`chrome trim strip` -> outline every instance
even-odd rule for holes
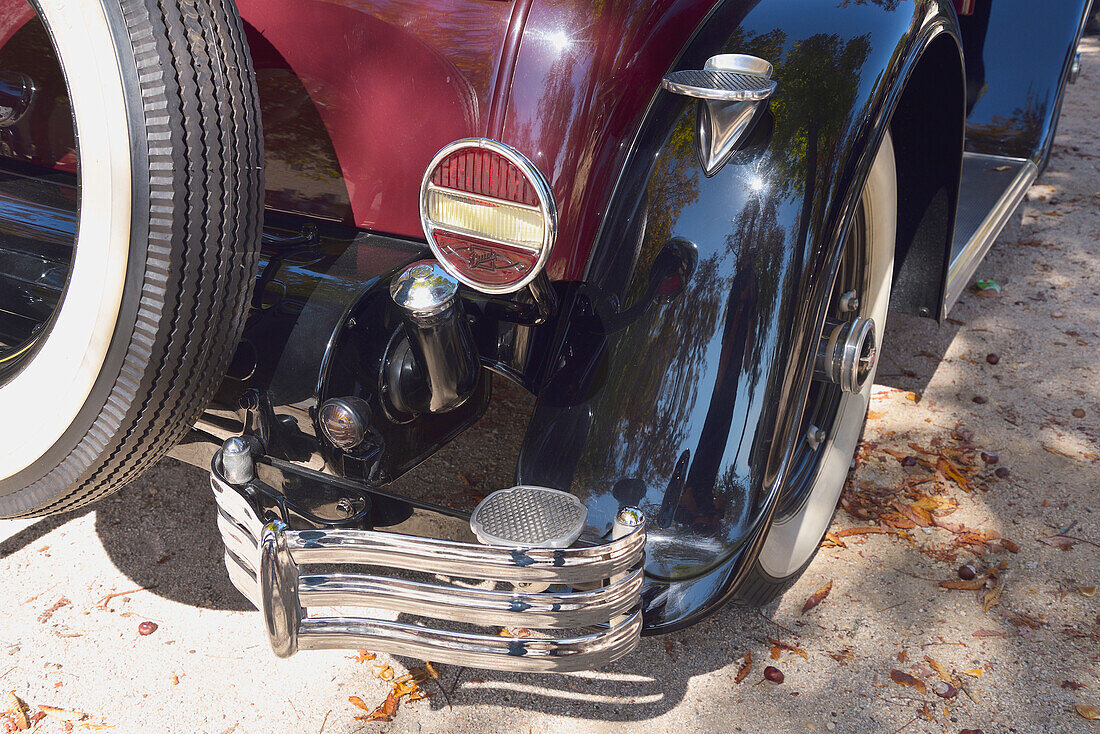
[[[563,672],[591,669],[619,659],[635,647],[640,635],[642,620],[639,610],[608,631],[572,638],[503,637],[430,629],[408,624],[376,620],[318,618],[304,621],[299,636],[300,648],[304,650],[335,649],[373,649],[450,664],[520,672]]]
[[[1025,162],[1013,181],[1006,189],[963,249],[950,265],[946,282],[944,299],[940,317],[946,316],[963,292],[980,263],[1021,202],[1028,189],[1038,176],[1038,167],[1030,160]],[[1003,162],[1003,158],[990,155],[992,159]]]
[[[622,581],[591,591],[563,593],[521,593],[437,585],[371,575],[347,574],[307,575],[299,578],[299,599],[303,607],[332,606],[354,606],[369,597],[370,607],[459,622],[482,623],[486,618],[501,626],[529,626],[547,629],[568,629],[606,624],[610,618],[629,611],[636,605],[643,579],[641,569],[636,569]]]
[[[337,530],[287,532],[288,549],[296,564],[324,563],[372,565],[485,580],[525,583],[533,582],[575,584],[603,580],[632,569],[644,544],[645,533],[637,531],[617,541],[605,545],[557,550],[549,549],[528,549],[485,546],[428,538],[373,531]]]
[[[636,645],[641,633],[640,597],[644,578],[644,518],[607,544],[557,549],[530,549],[487,546],[365,530],[290,530],[283,522],[262,520],[246,497],[249,485],[231,486],[222,477],[220,451],[211,462],[211,483],[218,505],[217,524],[226,547],[225,562],[231,582],[261,611],[273,652],[284,658],[301,649],[364,648],[444,662],[512,671],[566,671],[597,667],[625,655]],[[350,607],[386,610],[425,619],[421,625],[356,616],[308,617],[310,607]],[[446,577],[431,582],[386,575],[389,570],[415,571],[442,576],[517,584],[512,591],[447,583]],[[301,567],[313,564],[355,564],[375,567],[375,573],[301,573]],[[562,639],[533,633],[528,637],[502,637],[495,633],[499,627],[521,627],[542,630],[574,630]],[[473,624],[484,633],[460,632],[429,626],[432,620]]]

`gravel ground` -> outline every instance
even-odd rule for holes
[[[947,325],[894,317],[863,449],[830,542],[798,584],[778,603],[760,611],[728,608],[688,631],[644,640],[635,655],[598,673],[542,677],[441,668],[441,685],[424,683],[429,699],[402,703],[392,723],[362,723],[348,697],[360,696],[371,709],[385,698],[391,684],[376,677],[374,664],[392,665],[399,676],[417,661],[387,658],[358,663],[350,653],[305,653],[278,661],[266,646],[259,618],[226,581],[205,475],[169,459],[93,511],[30,522],[0,521],[0,691],[13,691],[34,706],[45,704],[89,713],[81,725],[104,723],[119,732],[586,731],[730,731],[955,732],[967,727],[992,732],[1100,731],[1074,710],[1080,705],[1100,706],[1100,536],[1097,494],[1100,483],[1100,390],[1095,359],[1100,336],[1100,209],[1100,150],[1094,138],[1100,107],[1100,42],[1086,41],[1081,80],[1069,90],[1051,166],[977,273],[1004,286],[998,297],[965,293]],[[481,476],[460,476],[469,442],[451,446],[407,481],[444,482],[471,492],[505,485],[522,400],[513,396],[480,430],[492,432],[498,450]],[[978,564],[980,590],[942,589],[968,560]],[[832,590],[818,606],[800,614],[806,600],[829,582]],[[784,671],[782,685],[761,681],[766,663]],[[942,699],[932,690],[942,678],[950,679],[958,695]],[[38,730],[61,731],[64,723],[47,717]],[[144,620],[160,625],[150,636],[137,634]],[[774,639],[803,651],[772,650]],[[997,464],[986,464],[979,453],[998,454]],[[737,683],[750,652],[752,667]]]

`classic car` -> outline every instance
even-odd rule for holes
[[[1090,0],[802,0],[0,0],[0,518],[40,516],[76,509],[114,492],[169,453],[208,471],[230,580],[257,608],[275,655],[322,648],[365,648],[463,665],[526,671],[565,671],[599,666],[628,654],[640,638],[693,624],[723,604],[763,605],[781,595],[810,564],[834,514],[864,424],[888,311],[943,320],[1049,157],[1064,90],[1074,79]],[[531,395],[511,486],[473,497],[443,487],[402,485],[399,478],[482,418],[497,386]]]

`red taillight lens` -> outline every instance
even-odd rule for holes
[[[545,264],[556,235],[556,212],[549,186],[533,164],[512,148],[491,140],[469,139],[452,143],[435,156],[424,178],[420,199],[422,223],[429,243],[443,267],[462,282],[484,292],[505,293],[520,289],[532,280]]]

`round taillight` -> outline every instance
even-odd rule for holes
[[[532,281],[545,265],[556,236],[556,211],[550,188],[537,168],[519,152],[501,143],[485,139],[463,139],[450,144],[439,151],[430,163],[422,183],[420,202],[422,224],[429,244],[441,265],[458,280],[483,293],[508,293],[518,290]]]

